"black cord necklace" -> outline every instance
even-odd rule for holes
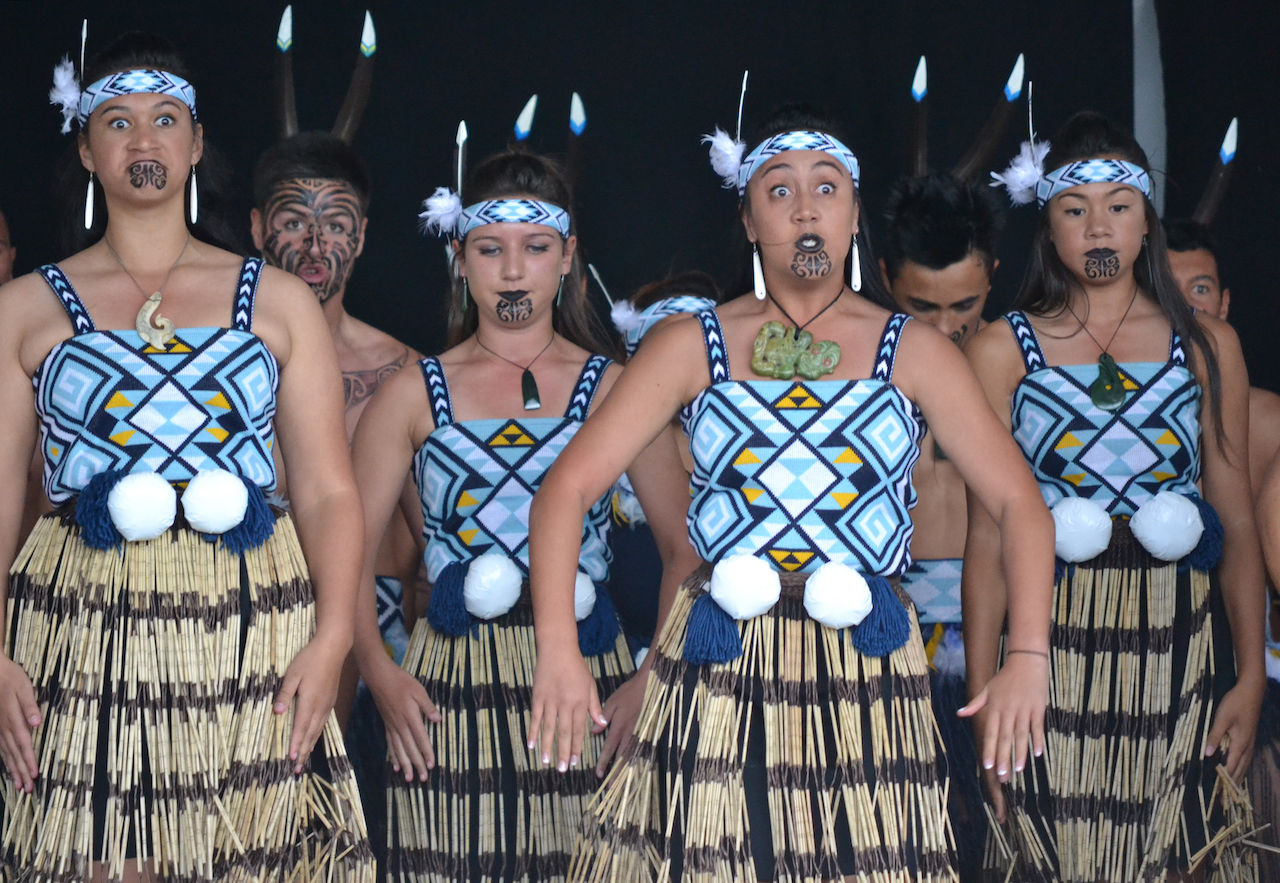
[[[521,381],[522,395],[525,410],[537,410],[541,408],[540,396],[536,381],[530,369],[535,362],[539,359],[554,342],[556,335],[554,330],[548,343],[528,365],[523,366],[491,350],[481,342],[477,329],[475,340],[480,347],[492,355],[514,366],[522,369]]]
[[[1106,346],[1102,345],[1073,310],[1069,302],[1066,306],[1069,312],[1080,323],[1080,327],[1102,351],[1098,358],[1099,374],[1090,387],[1090,399],[1097,408],[1110,412],[1118,410],[1127,399],[1123,381],[1116,363],[1108,351],[1136,300],[1138,291],[1136,287],[1132,298]]]
[[[768,298],[790,322],[796,329],[797,333],[804,330],[810,324],[811,324],[833,306],[839,300],[842,295],[845,287],[842,285],[840,290],[832,300],[805,323],[801,324],[796,321],[774,297],[771,292],[767,292]]]
[[[833,372],[840,359],[841,353],[838,343],[827,340],[815,342],[812,334],[804,329],[834,305],[842,296],[844,289],[843,284],[836,296],[804,324],[799,324],[771,294],[767,293],[769,299],[792,324],[791,328],[785,328],[781,322],[770,320],[762,326],[753,345],[752,370],[756,374],[781,380],[790,380],[797,374],[811,381]]]

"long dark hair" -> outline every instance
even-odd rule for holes
[[[1142,293],[1157,303],[1182,341],[1188,360],[1193,363],[1197,353],[1203,354],[1211,395],[1211,415],[1215,436],[1220,443],[1224,440],[1221,417],[1221,380],[1216,354],[1177,285],[1169,265],[1165,232],[1152,201],[1144,197],[1143,204],[1148,228],[1146,242],[1133,267],[1135,281]],[[1096,112],[1084,111],[1073,116],[1052,138],[1050,151],[1045,160],[1045,171],[1055,170],[1072,162],[1102,157],[1117,157],[1150,171],[1149,159],[1130,132]],[[1033,242],[1031,254],[1021,286],[1011,308],[1039,316],[1056,316],[1066,310],[1070,293],[1080,289],[1080,284],[1061,260],[1051,239],[1049,213],[1042,210]]]
[[[786,132],[801,130],[823,132],[848,145],[848,140],[838,123],[825,113],[806,103],[792,103],[781,106],[767,117],[758,127],[754,137],[746,146],[744,156],[769,137]],[[862,286],[859,294],[871,302],[895,312],[900,309],[883,283],[868,231],[870,218],[855,187],[854,197],[859,209],[859,230],[854,239],[859,252],[862,271]],[[742,225],[738,223],[735,236],[738,255],[733,275],[724,293],[727,300],[752,288],[751,262],[752,246]],[[852,263],[852,248],[843,265],[844,279],[849,279]],[[749,198],[743,195],[743,210],[749,210]]]
[[[206,137],[202,159],[196,167],[200,217],[195,225],[186,222],[194,238],[236,253],[243,253],[241,241],[231,220],[229,189],[231,175],[228,163]],[[130,32],[122,35],[92,57],[81,74],[82,88],[116,72],[138,69],[167,71],[194,83],[188,68],[174,45],[162,36],[140,32]],[[83,225],[84,203],[90,176],[81,163],[75,144],[59,163],[55,197],[62,210],[62,247],[67,257],[98,241],[105,231],[107,216],[105,196],[100,183],[95,178],[95,216],[93,228],[86,230]],[[88,139],[87,122],[79,137]],[[184,203],[190,198],[187,188]]]
[[[572,207],[571,191],[563,168],[552,159],[516,148],[489,157],[472,170],[464,187],[464,202],[471,204],[493,199],[527,196],[564,208],[571,215],[570,232],[576,234],[577,226]],[[561,290],[560,305],[553,310],[553,330],[576,345],[593,353],[608,354],[614,351],[596,313],[587,302],[583,260],[580,251],[576,250]],[[454,347],[474,334],[478,326],[478,309],[473,298],[468,298],[466,308],[462,307],[463,279],[454,278],[448,312],[448,347]]]

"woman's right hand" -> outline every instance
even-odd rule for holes
[[[435,764],[434,750],[426,726],[426,721],[439,724],[442,720],[442,716],[417,678],[397,665],[389,657],[361,672],[373,696],[384,723],[394,771],[403,774],[406,782],[412,781],[415,770],[424,783]]]
[[[0,654],[0,755],[10,776],[21,791],[31,793],[38,770],[32,742],[32,732],[41,722],[41,716],[31,681],[21,666]]]
[[[583,749],[588,720],[597,727],[609,726],[599,701],[596,685],[575,643],[571,648],[555,651],[549,648],[544,652],[540,645],[534,676],[529,731],[529,749],[538,748],[544,766],[553,763],[552,746],[557,749],[556,768],[562,773],[579,764]]]

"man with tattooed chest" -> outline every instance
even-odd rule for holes
[[[327,133],[311,132],[289,137],[270,149],[259,159],[254,176],[255,207],[250,215],[254,241],[266,262],[298,276],[312,288],[322,305],[333,338],[343,376],[348,439],[352,436],[366,403],[384,380],[422,356],[390,336],[351,316],[344,308],[348,282],[364,244],[370,186],[364,165],[349,144]],[[402,655],[408,643],[402,608],[405,586],[415,586],[420,558],[417,538],[422,529],[416,490],[410,480],[408,497],[388,530],[377,560],[379,619],[390,652]],[[336,708],[340,723],[345,724],[355,698],[357,676],[354,664],[347,665]]]

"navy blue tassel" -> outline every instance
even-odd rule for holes
[[[112,521],[108,507],[108,498],[111,491],[121,478],[129,473],[125,470],[110,470],[95,475],[77,497],[75,508],[75,517],[81,532],[81,537],[87,546],[95,549],[106,550],[118,547],[123,543],[123,538]]]
[[[851,639],[854,646],[864,656],[883,657],[904,645],[910,637],[910,618],[887,579],[880,575],[868,579],[872,597],[872,610],[862,622],[851,630]]]
[[[261,488],[246,478],[240,476],[248,491],[248,504],[243,518],[240,524],[221,535],[223,548],[234,554],[239,554],[262,545],[273,535],[275,518]]]
[[[433,584],[427,612],[428,623],[438,632],[458,637],[465,635],[472,622],[472,617],[465,607],[464,582],[468,565],[460,562],[452,562],[441,571]]]
[[[1064,560],[1055,556],[1054,580],[1055,584],[1061,581],[1063,577],[1067,573],[1068,565]]]
[[[595,656],[615,649],[619,628],[618,618],[608,592],[603,585],[596,582],[596,600],[592,613],[577,624],[579,648],[584,657]]]
[[[716,603],[709,593],[704,593],[694,601],[687,625],[683,656],[686,662],[693,665],[728,663],[741,656],[743,652],[740,636],[736,622]]]
[[[1187,497],[1196,504],[1202,519],[1204,530],[1196,547],[1182,560],[1179,569],[1184,570],[1188,567],[1207,572],[1215,569],[1222,561],[1224,542],[1224,528],[1213,506],[1196,494],[1191,494]]]

